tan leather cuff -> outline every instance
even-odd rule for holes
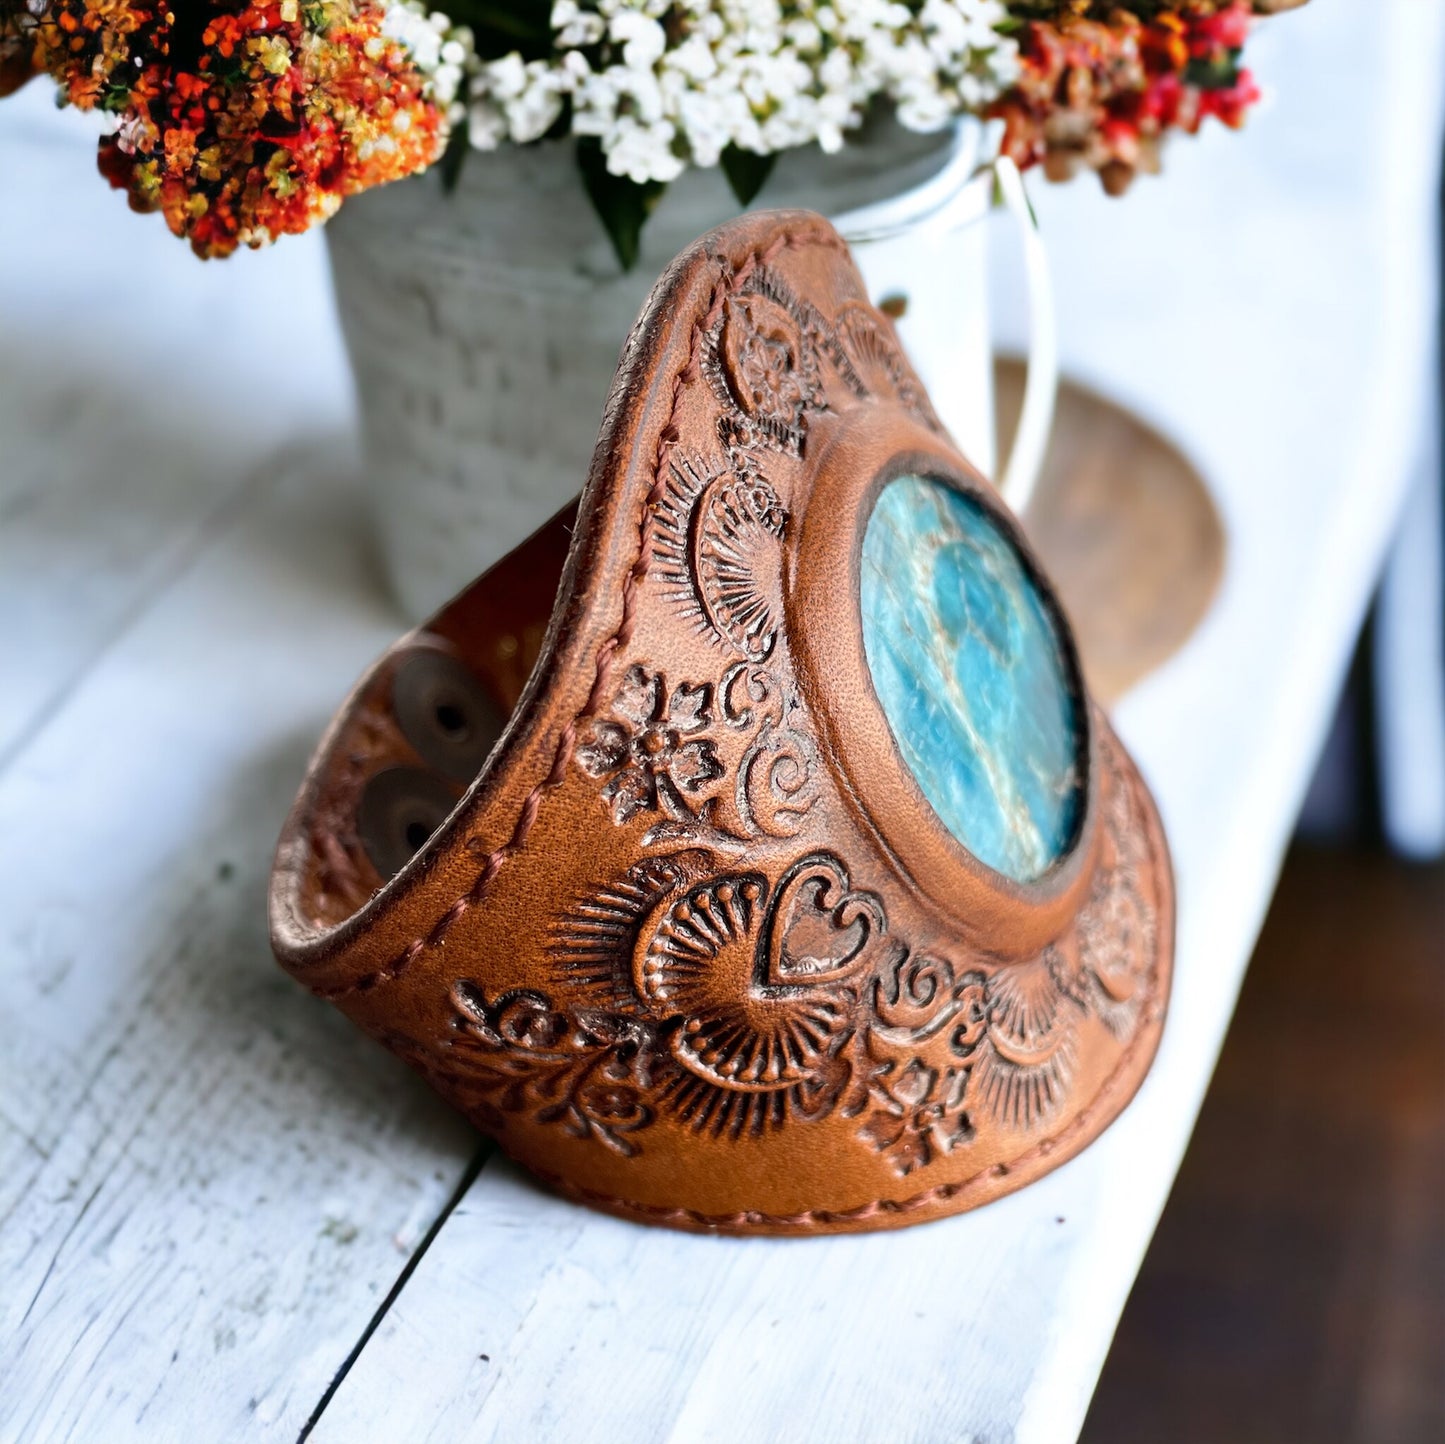
[[[1172,964],[1173,890],[1156,810],[1128,757],[1084,692],[1066,626],[1017,526],[949,441],[834,231],[811,214],[750,216],[696,243],[660,281],[622,356],[587,485],[577,509],[552,522],[375,665],[324,739],[280,843],[271,896],[273,942],[282,966],[407,1060],[521,1163],[580,1200],[644,1220],[725,1232],[808,1233],[896,1226],[975,1206],[1043,1174],[1096,1137],[1133,1095],[1157,1048]],[[925,476],[973,500],[1017,553],[1056,625],[1078,708],[1078,820],[1064,855],[1034,880],[1018,882],[979,861],[935,813],[900,751],[870,676],[859,603],[860,547],[877,496],[899,475]]]

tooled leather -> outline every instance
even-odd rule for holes
[[[446,910],[427,934],[413,939],[391,962],[343,986],[316,989],[319,996],[334,1000],[356,991],[365,991],[400,976],[424,948],[440,946],[453,924],[478,901],[505,861],[523,847],[545,794],[560,785],[569,764],[579,721],[600,708],[614,658],[630,641],[637,588],[649,571],[654,533],[646,524],[665,484],[667,456],[681,440],[671,419],[659,435],[655,461],[656,481],[640,509],[638,555],[624,582],[622,619],[616,631],[598,648],[592,686],[587,705],[562,733],[549,774],[528,793],[508,843],[484,855],[474,886]],[[697,378],[701,341],[715,322],[728,295],[743,287],[757,268],[786,248],[811,244],[842,251],[846,248],[836,233],[808,230],[779,233],[766,248],[754,252],[743,264],[718,278],[710,307],[693,325],[689,361],[672,382],[674,414],[686,387]]]
[[[1011,1173],[1047,1159],[1077,1137],[1086,1140],[1092,1135],[1096,1108],[1106,1107],[1143,1052],[1152,1052],[1157,1040],[1144,1029],[1137,1030],[1095,1097],[1094,1105],[1081,1110],[1065,1127],[1008,1160],[996,1162],[963,1179],[936,1185],[901,1199],[883,1198],[850,1207],[808,1209],[785,1215],[749,1209],[718,1215],[678,1206],[647,1207],[609,1193],[587,1189],[529,1162],[528,1167],[553,1188],[577,1201],[644,1222],[704,1231],[741,1232],[752,1230],[799,1232],[866,1226],[882,1219],[894,1223],[907,1220],[912,1214],[936,1212],[939,1204],[966,1208],[973,1193],[981,1203],[996,1195],[987,1184],[1005,1182]],[[1161,829],[1146,796],[1136,800],[1147,818],[1146,831],[1151,859],[1156,866],[1165,860]],[[1148,972],[1142,1006],[1150,1011],[1161,1007],[1162,956],[1156,954]]]
[[[1101,719],[1095,723],[1100,735],[1100,754],[1110,774],[1100,794],[1100,806],[1128,793],[1137,812],[1125,831],[1147,840],[1146,854],[1138,862],[1142,903],[1131,903],[1124,909],[1141,907],[1152,913],[1153,938],[1144,975],[1133,980],[1138,986],[1137,994],[1128,1002],[1128,1035],[1110,1067],[1101,1072],[1090,1064],[1081,1067],[1071,1061],[1069,1077],[1058,1083],[1038,1082],[1043,1075],[1036,1073],[1030,1086],[1047,1089],[1056,1086],[1065,1091],[1074,1086],[1090,1093],[1083,1106],[1059,1108],[1053,1100],[1039,1112],[1033,1104],[1020,1105],[1028,1112],[1027,1126],[1020,1130],[1017,1150],[994,1148],[987,1162],[970,1172],[954,1169],[951,1177],[921,1189],[900,1189],[876,1193],[864,1202],[820,1200],[817,1205],[785,1211],[745,1207],[714,1209],[691,1202],[663,1202],[641,1199],[620,1188],[600,1188],[575,1175],[575,1168],[569,1164],[565,1148],[555,1153],[546,1136],[546,1126],[518,1129],[517,1108],[510,1113],[474,1093],[469,1095],[466,1080],[459,1075],[456,1063],[460,1044],[465,1044],[473,1034],[497,1036],[499,998],[507,989],[494,987],[490,998],[485,983],[478,991],[469,974],[487,972],[483,958],[461,959],[453,966],[451,957],[443,957],[451,984],[445,989],[450,1005],[450,1035],[416,1038],[414,1029],[394,1029],[387,1025],[387,1010],[373,1007],[361,1014],[354,1014],[362,1024],[380,1036],[434,1081],[445,1093],[459,1101],[484,1128],[497,1133],[504,1147],[521,1159],[526,1165],[576,1198],[636,1217],[683,1226],[736,1231],[755,1230],[781,1232],[887,1226],[916,1217],[930,1217],[978,1202],[1015,1186],[1016,1182],[1041,1172],[1060,1158],[1070,1155],[1111,1118],[1137,1085],[1143,1067],[1155,1048],[1167,980],[1172,932],[1172,906],[1167,879],[1167,858],[1150,801]],[[309,975],[288,935],[285,924],[288,912],[294,914],[294,899],[276,914],[282,921],[277,928],[278,955],[319,992],[344,1006],[365,1002],[368,995],[391,996],[408,985],[418,960],[425,955],[445,954],[448,940],[464,917],[481,904],[507,864],[526,854],[528,868],[547,872],[550,860],[536,848],[526,849],[546,798],[586,775],[597,791],[611,786],[627,774],[628,762],[612,768],[617,747],[622,745],[615,736],[607,733],[607,747],[597,741],[599,727],[606,725],[625,730],[624,723],[612,715],[617,696],[629,686],[650,698],[651,712],[661,712],[664,724],[677,720],[671,713],[676,712],[685,724],[698,718],[701,708],[706,708],[710,725],[717,724],[720,706],[716,685],[712,683],[708,702],[700,703],[696,694],[706,683],[690,686],[687,679],[676,674],[665,648],[654,635],[649,655],[631,655],[642,590],[646,584],[663,582],[668,568],[676,559],[676,546],[670,554],[667,518],[668,488],[674,483],[670,463],[678,453],[689,454],[685,442],[697,441],[697,437],[685,437],[679,427],[679,416],[683,401],[693,388],[718,382],[717,376],[704,376],[709,338],[715,343],[727,303],[744,291],[758,273],[792,252],[820,250],[837,258],[834,265],[846,265],[846,252],[835,235],[820,222],[785,225],[750,222],[753,234],[762,229],[762,238],[750,244],[740,260],[729,259],[739,253],[733,237],[723,235],[712,248],[719,260],[708,262],[719,267],[706,304],[692,320],[684,359],[671,379],[667,419],[656,431],[650,455],[651,483],[640,496],[632,529],[634,540],[631,563],[626,566],[620,588],[620,612],[616,626],[609,630],[592,652],[591,679],[584,705],[572,712],[557,734],[548,769],[528,789],[518,809],[508,837],[497,847],[480,843],[480,835],[461,829],[445,843],[448,850],[464,852],[476,869],[466,890],[451,900],[426,931],[419,930],[404,947],[389,949],[383,957],[376,957],[365,934],[349,948],[356,958],[371,958],[361,969],[351,967],[350,975],[340,982],[319,982]],[[977,1051],[981,1045],[976,1040],[968,1045],[975,1051],[960,1053],[959,1058],[969,1064],[954,1071],[962,1077],[958,1098],[933,1097],[929,1090],[937,1090],[942,1070],[932,1064],[920,1065],[904,1087],[900,1083],[891,1095],[886,1085],[881,1092],[888,1097],[884,1120],[874,1126],[868,1122],[866,1089],[853,1091],[847,1103],[842,1102],[846,1087],[835,1097],[818,1122],[835,1113],[844,1113],[852,1108],[851,1120],[865,1119],[860,1128],[874,1127],[872,1146],[880,1157],[892,1158],[896,1182],[914,1183],[914,1174],[937,1172],[939,1164],[951,1164],[968,1155],[974,1140],[965,1134],[975,1126],[958,1100],[966,1097],[972,1073],[985,1071]],[[707,856],[710,846],[729,846],[728,826],[719,827],[691,811],[686,797],[679,793],[676,818],[659,817],[656,827],[650,828],[642,846],[631,856],[633,868],[646,867],[649,861],[672,864],[679,875],[668,883],[675,893],[680,887],[703,899],[733,885],[726,880],[742,878],[742,886],[755,888],[759,917],[766,908],[777,909],[783,881],[766,865],[756,872],[712,853],[711,863],[688,860],[695,851]],[[813,865],[820,875],[810,881],[823,888],[822,901],[828,903],[829,868],[835,869],[831,875],[834,896],[842,894],[841,908],[852,897],[877,899],[880,920],[885,916],[883,897],[889,897],[888,910],[898,911],[891,899],[891,885],[870,876],[868,887],[860,881],[856,839],[847,838],[827,816],[826,808],[819,812],[806,811],[797,820],[798,853],[814,860]],[[670,1023],[658,1027],[656,1016],[646,1019],[625,1010],[636,1003],[636,999],[621,998],[620,1021],[597,1025],[621,1030],[623,1040],[620,1049],[634,1061],[641,1053],[655,1053],[658,1071],[672,1080],[666,1086],[677,1087],[678,1059],[683,1059],[682,1071],[695,1070],[686,1083],[702,1076],[705,1090],[712,1087],[714,1097],[750,1080],[724,1077],[701,1058],[705,1048],[688,1049],[687,1041],[667,1034]],[[821,1147],[836,1147],[838,1140],[835,1132],[824,1145],[820,1132],[815,1144],[807,1136],[818,1124],[806,1115],[815,1102],[798,1104],[800,1111],[795,1117],[792,1101],[777,1102],[778,1090],[774,1088],[769,1105],[761,1112],[753,1103],[725,1116],[716,1131],[722,1138],[733,1132],[733,1141],[744,1145],[759,1136],[774,1140],[781,1135],[789,1139],[800,1161],[807,1162],[811,1153]],[[896,353],[887,347],[887,322],[855,302],[849,302],[849,316],[856,319],[856,329],[866,336],[872,334],[869,328],[877,326],[883,360],[877,363],[884,368],[880,374],[895,389],[890,404],[901,405],[926,426],[937,427],[920,389]],[[659,1114],[665,1114],[669,1103],[654,1098],[639,1104],[653,1116],[647,1126],[632,1134],[620,1126],[610,1129],[614,1139],[629,1147],[635,1144],[672,1151],[683,1164],[687,1164],[693,1152],[703,1153],[707,1139],[702,1136],[711,1125],[706,1122],[700,1133],[691,1132],[687,1120],[672,1119],[670,1129],[657,1128]],[[511,1017],[507,1024],[533,1031],[555,1026],[556,1014],[552,998],[540,987],[528,988],[529,983],[546,983],[555,976],[546,972],[546,962],[540,958],[522,969],[521,992],[535,995],[520,1002],[521,1015]],[[761,412],[762,423],[756,428],[779,445],[796,449],[799,459],[806,449],[789,428],[786,407],[797,401],[786,367],[776,377],[766,357],[759,374],[765,387],[777,379],[780,397],[772,412]],[[604,810],[587,815],[569,796],[568,805],[579,808],[579,819],[586,830],[594,834],[578,844],[604,854],[624,845],[611,830],[617,827],[618,810],[625,811],[636,801],[623,788],[604,801]],[[1089,971],[1074,961],[1049,965],[1067,976],[1061,991],[1047,980],[1033,984],[1043,1000],[1025,1000],[1019,1017],[1030,1017],[1029,1008],[1062,1006],[1056,996],[1051,1003],[1046,995],[1094,987],[1096,982],[1080,982]],[[322,844],[316,829],[323,835],[334,826],[334,817],[321,821],[327,810],[313,805],[293,822],[293,828],[308,829],[313,851]],[[599,1126],[585,1116],[586,1108],[575,1118],[566,1117],[565,1101],[554,1097],[546,1106],[559,1110],[552,1126],[562,1133],[580,1128],[584,1141],[591,1129],[595,1135]],[[835,1020],[827,1008],[852,1007],[855,1020],[868,1010],[856,998],[852,1004],[838,1005],[836,999],[820,1001],[812,1025],[826,1032],[834,1028]],[[811,991],[808,977],[798,974],[773,978],[770,985],[786,993],[789,988],[800,996]],[[694,775],[711,774],[711,769],[721,765],[716,755],[704,751],[695,751],[688,765]],[[615,410],[641,406],[642,386],[625,392],[619,387],[610,403]],[[748,927],[765,925],[749,914],[740,893],[734,888],[725,904],[743,917]],[[969,1005],[975,1008],[1002,1007],[998,1000],[987,998],[986,979],[968,984],[980,995]],[[730,671],[737,681],[737,667],[747,663],[754,643],[744,631],[737,643],[743,663],[734,662]],[[884,963],[879,961],[863,984],[863,990],[885,988]],[[592,1007],[599,1018],[596,996],[573,988],[574,1009]],[[694,628],[716,625],[717,618],[685,617],[686,607],[678,608],[680,623]],[[531,1084],[527,1078],[504,1078],[503,1085],[518,1084],[511,1092],[521,1100]],[[435,979],[429,975],[415,983],[416,991],[436,992]],[[1099,1053],[1098,1039],[1092,1035],[1084,1044],[1070,1043],[1070,1047]],[[398,1022],[409,1012],[413,998],[397,1001],[395,1012]],[[830,759],[817,755],[816,740],[810,764],[826,772]],[[1070,999],[1067,1006],[1083,1008],[1082,1016],[1096,1025],[1104,1014],[1092,1018],[1078,999]],[[907,1118],[901,1131],[893,1136],[893,1126],[910,1108],[920,1116]],[[910,955],[906,948],[903,956],[886,965],[901,973]],[[628,920],[639,932],[653,920],[640,915]],[[692,1107],[694,1115],[709,1103],[698,1104],[696,1091],[683,1106]],[[874,1065],[866,1059],[853,1065],[855,1079],[860,1069],[864,1074]],[[1020,1044],[1037,1040],[1028,1035],[1029,1023],[1012,1043]],[[1040,1132],[1044,1119],[1062,1124],[1054,1131]],[[734,822],[730,841],[747,843]],[[767,509],[767,491],[760,491],[753,502]],[[621,1091],[605,1104],[613,1109],[620,1106]],[[986,956],[971,959],[986,971],[990,961]],[[554,912],[565,913],[569,901],[560,898]],[[549,924],[554,947],[558,919],[554,916]],[[840,789],[848,787],[847,779],[834,777],[831,782]],[[688,1186],[708,1191],[706,1178],[698,1186],[693,1179]],[[578,764],[579,746],[590,766]],[[614,878],[625,871],[620,862],[613,868]],[[725,1041],[712,1048],[725,1054],[728,1046]],[[964,985],[950,974],[949,987]],[[529,919],[527,927],[534,938],[538,932]],[[650,899],[653,909],[667,897]],[[736,1048],[733,1056],[723,1061],[736,1066]],[[629,826],[635,818],[636,811],[624,819]],[[1112,833],[1109,846],[1118,846],[1117,837]],[[772,927],[776,920],[769,913],[766,926]],[[859,379],[858,392],[866,393],[866,386]],[[926,949],[917,949],[910,956],[923,956]],[[602,1072],[613,1065],[603,1058]],[[618,1156],[628,1157],[627,1147],[621,1148]],[[1081,945],[1071,942],[1066,946],[1078,951]],[[860,866],[865,873],[868,867],[866,856]],[[787,720],[784,715],[774,719],[780,725]],[[697,503],[702,490],[689,501]],[[610,1130],[603,1125],[599,1131],[606,1135]],[[774,1065],[754,1063],[748,1066],[762,1067]],[[634,706],[633,714],[638,717],[643,714]],[[667,1178],[662,1179],[663,1188],[669,1187]],[[715,836],[708,834],[707,827],[713,827]],[[718,906],[715,896],[708,906]],[[882,1067],[885,1077],[891,1064]],[[678,744],[685,749],[690,744],[685,741]],[[839,860],[840,851],[849,862]],[[530,1066],[530,1055],[522,1060]],[[429,1004],[423,1011],[435,1011]],[[674,920],[675,907],[668,917]],[[760,1084],[769,1081],[760,1075]],[[635,737],[627,745],[637,745]],[[866,909],[870,903],[856,904]],[[809,830],[818,827],[817,836]],[[955,971],[968,971],[960,965]],[[670,733],[677,728],[662,728]],[[938,961],[925,958],[931,965]],[[482,1048],[492,1048],[489,1041]],[[608,1055],[606,1046],[600,1052]]]

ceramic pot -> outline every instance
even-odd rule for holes
[[[435,173],[381,188],[349,201],[327,231],[340,315],[355,374],[363,435],[365,484],[381,554],[394,593],[411,620],[425,617],[554,514],[582,486],[620,348],[656,278],[676,253],[739,209],[719,171],[689,171],[671,186],[645,228],[639,264],[623,273],[583,190],[570,142],[548,142],[469,157],[456,190],[446,195]],[[987,147],[984,129],[970,120],[949,131],[923,136],[882,121],[838,156],[805,149],[782,154],[755,208],[799,207],[857,220],[857,257],[875,299],[889,301],[905,346],[961,448],[986,475],[995,473],[984,226],[946,219],[984,215],[993,197],[994,175],[977,169]]]

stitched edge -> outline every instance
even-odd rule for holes
[[[1011,1159],[1000,1161],[964,1179],[936,1186],[900,1200],[880,1199],[848,1209],[816,1209],[785,1216],[750,1209],[714,1216],[693,1209],[642,1204],[600,1191],[585,1188],[530,1163],[520,1164],[566,1197],[651,1223],[684,1227],[694,1230],[737,1233],[760,1229],[805,1231],[821,1226],[863,1223],[881,1217],[910,1215],[956,1198],[990,1180],[1004,1180],[1016,1171],[1050,1155],[1090,1128],[1098,1109],[1118,1085],[1148,1041],[1156,1047],[1162,1025],[1159,994],[1163,959],[1167,951],[1172,969],[1175,935],[1174,909],[1171,904],[1168,944],[1157,948],[1148,973],[1147,1006],[1132,1039],[1086,1106],[1064,1128]],[[1162,823],[1140,777],[1134,771],[1128,785],[1147,816],[1151,867],[1155,877],[1167,862],[1162,842]],[[1109,745],[1123,750],[1121,744],[1111,736]],[[1128,1097],[1117,1108],[1115,1116],[1128,1104]]]
[[[812,245],[846,251],[846,244],[834,232],[813,229],[781,232],[767,247],[753,251],[739,267],[719,275],[707,309],[692,327],[687,361],[674,377],[671,410],[659,436],[654,458],[654,480],[640,510],[638,554],[623,583],[623,611],[617,630],[597,648],[594,679],[584,708],[563,728],[549,773],[527,795],[509,841],[483,858],[481,870],[471,887],[448,908],[426,934],[413,939],[390,962],[350,982],[337,985],[311,985],[315,995],[332,1001],[370,990],[401,977],[423,951],[440,945],[454,925],[484,897],[486,890],[507,860],[524,846],[545,795],[565,781],[580,722],[601,707],[616,655],[629,643],[634,625],[638,587],[647,575],[653,553],[651,519],[662,496],[667,456],[680,439],[676,418],[686,389],[699,378],[702,341],[720,319],[723,306],[756,272],[783,251]]]
[[[719,319],[723,305],[756,271],[786,249],[799,249],[809,244],[845,251],[847,245],[833,233],[815,231],[781,233],[764,249],[754,251],[739,268],[718,277],[708,309],[692,328],[687,361],[674,378],[670,417],[660,433],[654,459],[654,480],[641,510],[638,553],[623,585],[623,613],[617,630],[598,647],[593,684],[583,708],[563,730],[550,772],[528,794],[509,842],[488,855],[473,886],[447,910],[426,936],[413,940],[391,964],[337,989],[315,989],[318,995],[332,999],[366,991],[400,976],[426,947],[438,945],[452,927],[482,896],[507,859],[524,845],[545,794],[564,781],[579,723],[600,705],[616,654],[628,644],[635,621],[635,596],[652,559],[651,517],[661,493],[667,456],[680,438],[675,421],[685,389],[698,377],[702,341]],[[1010,1159],[997,1162],[961,1180],[938,1185],[900,1200],[880,1199],[845,1210],[817,1209],[784,1216],[751,1209],[713,1216],[694,1209],[640,1204],[599,1190],[587,1189],[529,1163],[520,1165],[565,1196],[649,1222],[715,1232],[771,1228],[800,1231],[822,1226],[864,1223],[879,1217],[910,1215],[956,1198],[990,1180],[1000,1180],[1050,1155],[1090,1129],[1097,1111],[1132,1067],[1147,1041],[1156,1049],[1162,1022],[1159,995],[1163,957],[1168,954],[1172,971],[1175,921],[1172,904],[1168,944],[1156,950],[1148,975],[1148,1005],[1130,1042],[1089,1102],[1064,1128]],[[1136,771],[1128,784],[1147,816],[1150,858],[1156,878],[1161,864],[1167,866],[1157,811]],[[1109,746],[1123,749],[1110,732]]]

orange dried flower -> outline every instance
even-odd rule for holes
[[[446,140],[447,120],[403,46],[385,33],[383,0],[188,0],[31,0],[35,13],[27,29],[33,64],[50,72],[68,103],[114,114],[117,129],[100,143],[99,169],[141,210],[156,210],[201,256],[218,256],[305,229],[333,213],[347,195],[424,169],[438,157]]]

